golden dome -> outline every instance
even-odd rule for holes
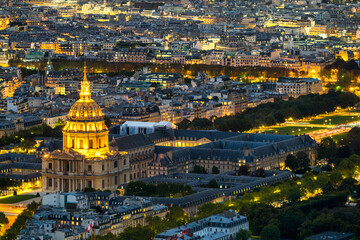
[[[72,106],[67,116],[68,120],[71,121],[99,121],[103,120],[104,115],[103,114],[100,107],[94,100],[90,99],[91,100],[82,101],[82,99],[80,99]]]
[[[100,107],[91,97],[90,85],[86,75],[86,66],[84,69],[84,79],[81,83],[80,99],[72,106],[67,116],[67,122],[63,130],[63,150],[66,151],[73,150],[78,152],[89,158],[105,157],[109,153],[108,140],[108,130],[105,124],[104,117]]]

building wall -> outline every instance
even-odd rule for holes
[[[129,168],[129,156],[126,154],[115,154],[102,159],[89,159],[79,156],[74,157],[66,156],[66,153],[57,156],[45,154],[43,158],[42,167],[43,177],[42,181],[43,191],[48,192],[60,191],[69,192],[78,190],[82,190],[85,188],[91,188],[103,190],[116,190],[118,185],[125,183],[128,179],[124,177],[128,174]]]

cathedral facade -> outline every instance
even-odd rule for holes
[[[109,148],[108,130],[104,121],[104,116],[98,104],[91,98],[90,83],[87,79],[85,66],[84,75],[84,79],[81,83],[80,99],[72,106],[67,116],[67,122],[63,130],[63,149],[52,152],[44,155],[42,161],[42,187],[45,192],[61,191],[66,192],[76,191],[91,188],[98,190],[115,190],[119,185],[129,181],[129,155],[125,152],[116,151]]]

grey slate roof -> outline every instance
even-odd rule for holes
[[[152,141],[145,135],[141,133],[139,134],[132,135],[116,138],[110,143],[110,146],[117,147],[119,151],[124,151],[141,147],[151,145],[153,145]]]

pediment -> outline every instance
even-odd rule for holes
[[[66,151],[61,151],[57,150],[53,152],[50,154],[54,157],[64,159],[74,159],[74,158],[83,156],[83,155],[77,152],[72,150]]]

